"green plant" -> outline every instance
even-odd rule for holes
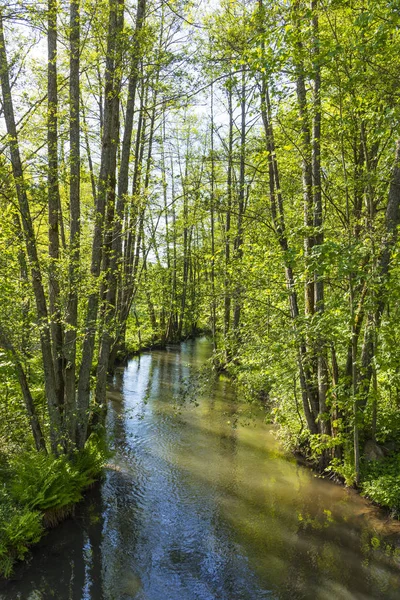
[[[363,472],[362,493],[373,501],[392,510],[396,515],[400,513],[400,454],[394,454],[379,462],[375,461],[364,465]]]
[[[22,452],[12,458],[3,468],[3,484],[0,490],[0,576],[7,577],[11,574],[14,562],[23,558],[31,545],[37,542],[42,535],[46,525],[53,525],[69,514],[72,506],[81,500],[84,490],[94,483],[100,475],[107,453],[104,443],[96,436],[92,435],[87,442],[84,449],[69,456],[56,457],[40,452]]]
[[[21,560],[25,555],[30,545],[37,542],[43,533],[42,516],[40,512],[30,510],[28,507],[15,505],[3,486],[0,496],[0,575],[7,577],[11,574],[12,568],[16,559]]]

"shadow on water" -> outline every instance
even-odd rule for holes
[[[14,580],[0,587],[0,600],[34,600],[56,598],[62,600],[306,600],[392,600],[400,598],[400,525],[386,523],[382,514],[356,495],[327,481],[318,479],[309,471],[281,454],[274,438],[260,415],[247,416],[247,410],[236,396],[227,380],[211,380],[204,386],[199,384],[200,369],[210,355],[211,345],[204,339],[145,354],[130,361],[126,369],[117,371],[110,386],[107,432],[115,452],[102,481],[76,510],[75,516],[48,534],[32,552],[30,563],[17,568]]]

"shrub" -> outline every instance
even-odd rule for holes
[[[363,466],[363,481],[362,486],[363,494],[375,502],[382,506],[387,507],[396,515],[400,514],[400,454],[394,454],[379,462],[374,461]]]

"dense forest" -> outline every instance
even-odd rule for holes
[[[285,447],[308,458],[320,472],[355,486],[373,500],[397,513],[400,509],[400,404],[399,243],[397,233],[400,218],[399,5],[391,0],[222,0],[218,3],[187,0],[83,0],[36,2],[24,0],[0,4],[1,151],[0,156],[0,348],[0,566],[0,574],[9,575],[13,565],[42,534],[43,526],[60,520],[99,474],[107,453],[103,437],[108,377],[118,361],[143,348],[162,347],[205,332],[213,339],[213,370],[231,375],[243,399],[266,407],[269,420],[279,425],[279,435]]]

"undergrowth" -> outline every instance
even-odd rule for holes
[[[373,461],[364,465],[362,475],[363,479],[362,486],[362,493],[378,505],[389,508],[393,515],[399,518],[400,514],[400,454],[393,454],[380,461]]]
[[[16,561],[23,559],[31,545],[39,541],[47,527],[55,525],[71,512],[74,505],[82,499],[83,492],[94,483],[101,473],[106,455],[105,447],[97,437],[91,436],[82,451],[76,451],[70,456],[57,457],[40,452],[22,452],[3,464],[0,473],[0,576],[9,577]]]

